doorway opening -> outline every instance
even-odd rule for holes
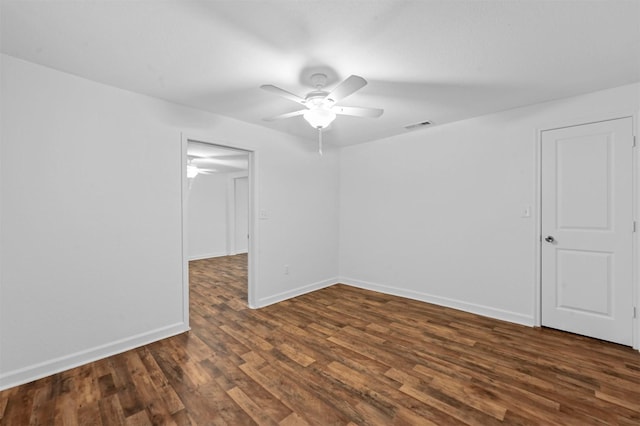
[[[246,293],[245,303],[252,308],[253,293],[253,268],[255,253],[252,235],[254,227],[252,221],[255,195],[254,174],[254,153],[248,150],[204,141],[184,138],[182,149],[182,162],[183,166],[182,181],[182,233],[184,317],[188,324],[189,300],[189,271],[206,274],[215,280],[219,277],[235,277],[237,285],[243,286]]]

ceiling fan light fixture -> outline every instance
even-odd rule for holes
[[[313,108],[315,109],[310,109],[304,112],[303,116],[306,121],[313,127],[319,129],[323,129],[330,125],[332,121],[336,119],[336,114],[331,110],[323,108]]]

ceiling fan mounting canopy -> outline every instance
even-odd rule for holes
[[[310,79],[313,86],[319,90],[323,88],[326,84],[327,80],[327,75],[323,73],[315,73],[310,76]]]

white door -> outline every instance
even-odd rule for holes
[[[248,178],[246,177],[234,179],[234,192],[235,238],[235,253],[246,253],[248,250],[248,236],[249,214],[248,216],[249,201]]]
[[[632,164],[633,142],[631,117],[546,131],[542,135],[542,325],[631,346],[633,314],[632,289],[632,244],[633,230],[632,185],[633,168]]]

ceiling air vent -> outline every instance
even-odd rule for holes
[[[414,130],[423,127],[428,126],[434,124],[430,121],[425,121],[421,122],[405,126],[405,129],[408,130]]]

